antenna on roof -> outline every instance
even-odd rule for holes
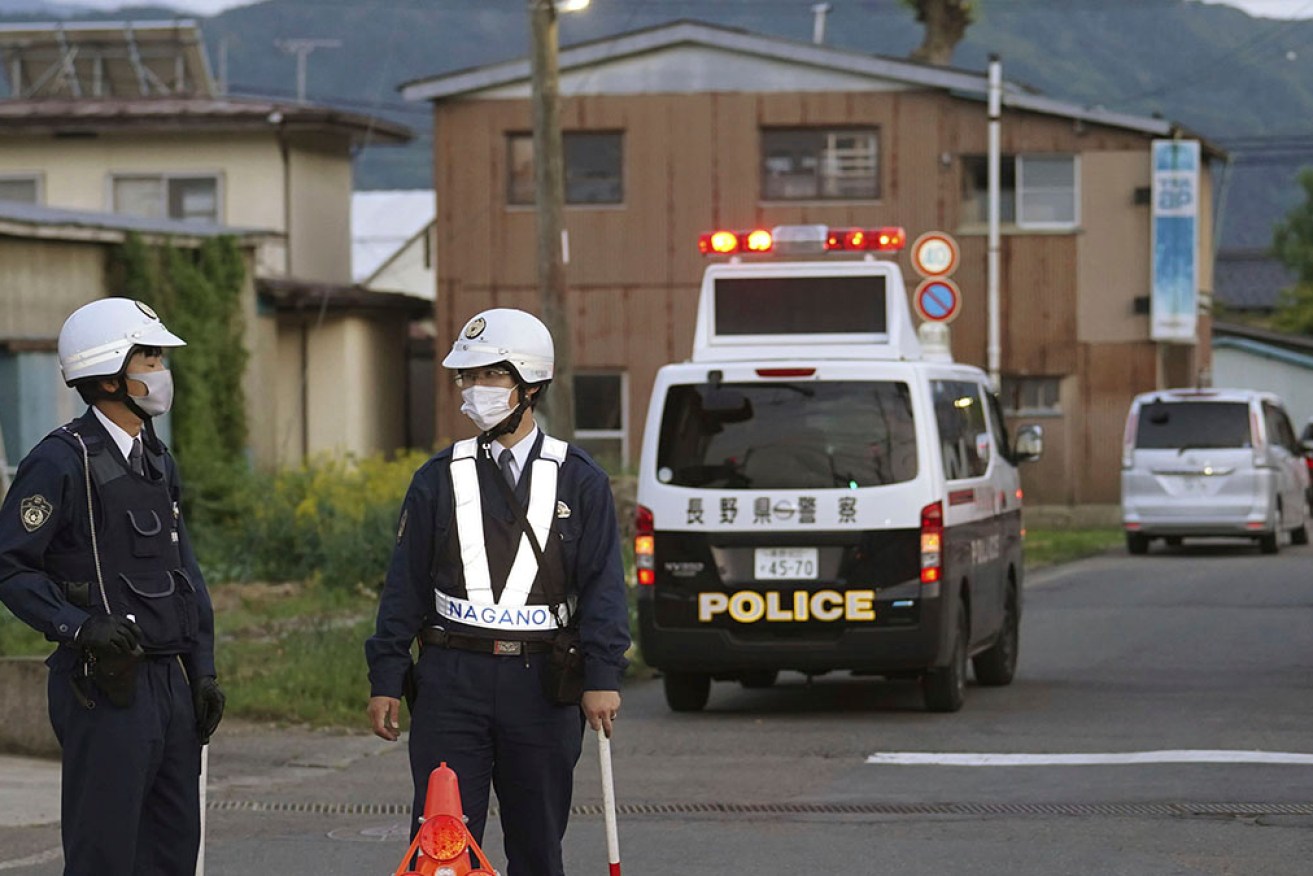
[[[299,38],[275,40],[276,46],[286,53],[296,55],[297,61],[297,101],[304,104],[306,98],[306,75],[307,57],[315,50],[321,48],[336,48],[341,46],[341,40],[333,39]]]

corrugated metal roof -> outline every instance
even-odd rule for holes
[[[1274,310],[1282,291],[1294,285],[1295,275],[1266,250],[1223,251],[1216,256],[1214,267],[1214,296],[1227,307],[1237,310]]]
[[[20,202],[0,200],[0,235],[29,237],[86,239],[87,234],[77,232],[109,232],[111,236],[123,236],[130,232],[146,235],[201,238],[229,235],[244,237],[278,236],[274,231],[231,227],[212,223],[141,217],[105,212],[70,210]]]
[[[560,49],[559,69],[563,72],[576,68],[599,65],[679,45],[694,44],[804,65],[949,91],[958,95],[982,97],[989,93],[986,74],[816,45],[694,21],[679,21]],[[406,100],[441,100],[529,80],[531,70],[528,58],[408,81],[398,87]],[[1003,104],[1017,108],[1167,137],[1179,128],[1163,119],[1114,112],[1048,98],[1015,83],[1004,82]]]
[[[95,131],[129,129],[135,132],[164,129],[227,130],[240,129],[329,130],[350,134],[356,140],[367,139],[374,143],[405,143],[413,139],[413,132],[407,127],[379,118],[337,109],[327,105],[278,102],[263,99],[229,97],[209,98],[148,97],[134,98],[0,100],[0,135],[29,135],[35,132]]]
[[[436,213],[435,193],[431,190],[385,190],[353,193],[351,207],[352,277],[358,283],[367,281],[411,240],[434,221]]]

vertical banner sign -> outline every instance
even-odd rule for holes
[[[1198,141],[1156,140],[1152,144],[1152,201],[1151,336],[1152,340],[1193,344],[1197,341],[1198,251],[1200,145]]]

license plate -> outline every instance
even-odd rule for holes
[[[816,580],[819,576],[818,548],[756,548],[754,554],[755,576],[756,580]]]

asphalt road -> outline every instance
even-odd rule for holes
[[[717,683],[705,713],[678,716],[666,710],[658,680],[630,686],[613,744],[623,871],[630,876],[685,873],[790,874],[1305,874],[1313,872],[1313,574],[1313,548],[1286,548],[1277,556],[1261,556],[1255,548],[1217,543],[1130,557],[1117,553],[1034,576],[1027,587],[1019,675],[1010,688],[970,688],[964,711],[947,716],[924,712],[917,685],[833,675],[812,680],[788,675],[770,691]],[[371,739],[231,725],[213,746],[206,871],[210,876],[392,874],[404,847],[408,777],[404,749]],[[575,814],[566,843],[569,874],[607,873],[595,746],[588,738],[578,772]],[[60,874],[56,827],[0,830],[0,873],[33,876]],[[976,764],[982,754],[1082,757],[1090,763],[970,765],[874,763],[867,759],[898,760],[903,753],[956,756]],[[495,823],[484,842],[496,866],[503,866]]]

